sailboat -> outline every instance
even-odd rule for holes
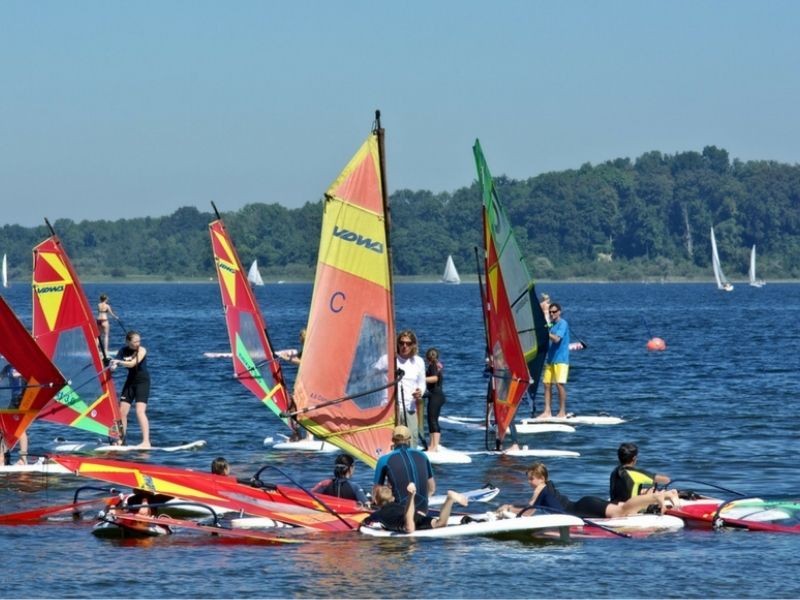
[[[9,288],[8,275],[7,259],[7,255],[4,253],[2,261],[2,284],[3,288]]]
[[[734,287],[727,279],[722,271],[713,227],[712,225],[710,232],[712,251],[712,264],[715,278],[718,289],[727,292],[733,291]]]
[[[68,382],[40,414],[40,418],[78,428],[105,437],[111,442],[118,442],[123,435],[119,404],[109,369],[103,365],[105,357],[100,354],[103,347],[99,342],[99,332],[93,312],[76,273],[59,239],[49,222],[45,221],[52,235],[33,249],[33,337],[51,360],[67,378]]]
[[[767,284],[765,281],[756,279],[756,247],[754,244],[751,249],[750,259],[749,274],[749,285],[753,287],[760,288]]]
[[[390,452],[392,430],[396,422],[396,383],[394,369],[379,369],[378,364],[395,365],[395,329],[390,239],[390,213],[385,185],[384,132],[380,123],[380,113],[376,112],[375,128],[325,193],[319,253],[303,355],[294,389],[295,415],[301,425],[316,436],[336,446],[374,468],[379,455]]]
[[[533,394],[539,384],[549,341],[546,319],[536,296],[534,282],[527,268],[509,220],[499,200],[493,179],[477,139],[473,149],[483,200],[484,250],[483,263],[486,284],[480,284],[484,312],[487,353],[492,371],[487,393],[487,406],[493,410],[498,442],[502,442],[524,395],[530,389]],[[487,450],[494,449],[489,438],[489,429],[487,421]]]
[[[441,282],[449,284],[460,284],[461,280],[454,264],[452,257],[452,255],[448,255],[444,272]]]
[[[248,272],[247,278],[250,283],[256,286],[263,286],[264,283],[258,268],[257,259],[252,263]]]

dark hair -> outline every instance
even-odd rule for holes
[[[555,309],[560,312],[562,309],[561,305],[559,303],[551,302],[549,308],[550,310]]]
[[[425,354],[427,360],[432,360],[431,354],[435,354],[436,358],[437,361],[440,355],[438,348],[432,347],[427,350]]]
[[[106,294],[102,294],[98,297],[101,302],[105,302],[108,300],[108,296]]]
[[[219,475],[226,475],[229,468],[229,464],[227,460],[223,457],[217,457],[212,461],[211,466],[211,473]]]
[[[140,336],[140,332],[133,330],[131,330],[127,332],[126,337],[126,342],[130,342],[134,336]]]
[[[345,454],[339,454],[335,460],[334,469],[334,477],[339,478],[344,477],[346,473],[354,464],[354,460],[352,456]]]
[[[620,464],[626,464],[632,461],[638,454],[638,446],[634,443],[624,443],[619,446],[618,451],[618,457]]]

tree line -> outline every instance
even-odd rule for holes
[[[621,158],[572,170],[546,173],[523,180],[495,177],[497,189],[533,275],[547,280],[581,277],[615,280],[637,280],[650,277],[708,277],[710,272],[710,227],[714,225],[723,267],[730,277],[746,275],[751,245],[758,245],[760,278],[800,278],[800,166],[768,161],[731,161],[727,151],[709,145],[700,152],[689,151],[668,155],[653,150],[635,159]],[[165,279],[206,278],[215,272],[206,229],[214,214],[185,206],[169,216],[75,222],[65,217],[52,223],[83,279],[147,277]],[[462,276],[476,273],[473,247],[482,245],[481,196],[476,182],[455,191],[439,193],[401,189],[391,194],[392,240],[395,274],[440,277],[447,255],[451,253]],[[245,264],[257,258],[264,274],[277,279],[312,279],[316,263],[323,206],[319,200],[291,210],[278,204],[255,203],[222,215]],[[31,248],[50,234],[46,228],[6,225],[0,228],[0,253],[8,253],[12,278],[29,278]],[[490,164],[499,173],[503,166]]]

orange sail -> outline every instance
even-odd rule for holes
[[[379,456],[390,450],[391,431],[395,424],[395,401],[394,374],[395,356],[393,298],[387,221],[388,217],[381,163],[382,131],[378,125],[326,192],[317,269],[303,355],[294,392],[298,422],[316,436],[336,445],[373,467]]]
[[[34,248],[33,295],[33,335],[39,345],[69,381],[40,414],[40,418],[82,429],[107,437],[112,441],[119,440],[122,436],[119,403],[110,373],[104,367],[99,348],[99,331],[92,311],[73,267],[57,236],[54,234]]]
[[[285,419],[285,413],[289,408],[289,398],[279,363],[275,357],[268,339],[266,325],[233,243],[220,218],[209,225],[212,246],[232,353],[234,377],[277,415]]]
[[[4,368],[0,385],[3,398],[16,395],[18,391],[22,393],[18,408],[4,408],[8,404],[3,400],[0,412],[0,436],[8,449],[13,448],[19,438],[36,418],[42,410],[66,383],[63,376],[35,341],[2,297],[0,297],[0,355],[8,364],[8,368]],[[15,385],[13,370],[16,370],[23,381]]]

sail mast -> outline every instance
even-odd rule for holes
[[[391,243],[391,216],[386,175],[385,148],[385,130],[382,128],[380,119],[381,115],[380,110],[375,110],[375,131],[377,135],[380,177],[381,196],[383,205],[384,217],[385,241],[388,265],[388,284],[390,296],[393,298],[393,265]],[[394,303],[392,300],[390,311],[391,322],[390,333],[393,333],[395,320]],[[390,342],[394,345],[394,339]]]

